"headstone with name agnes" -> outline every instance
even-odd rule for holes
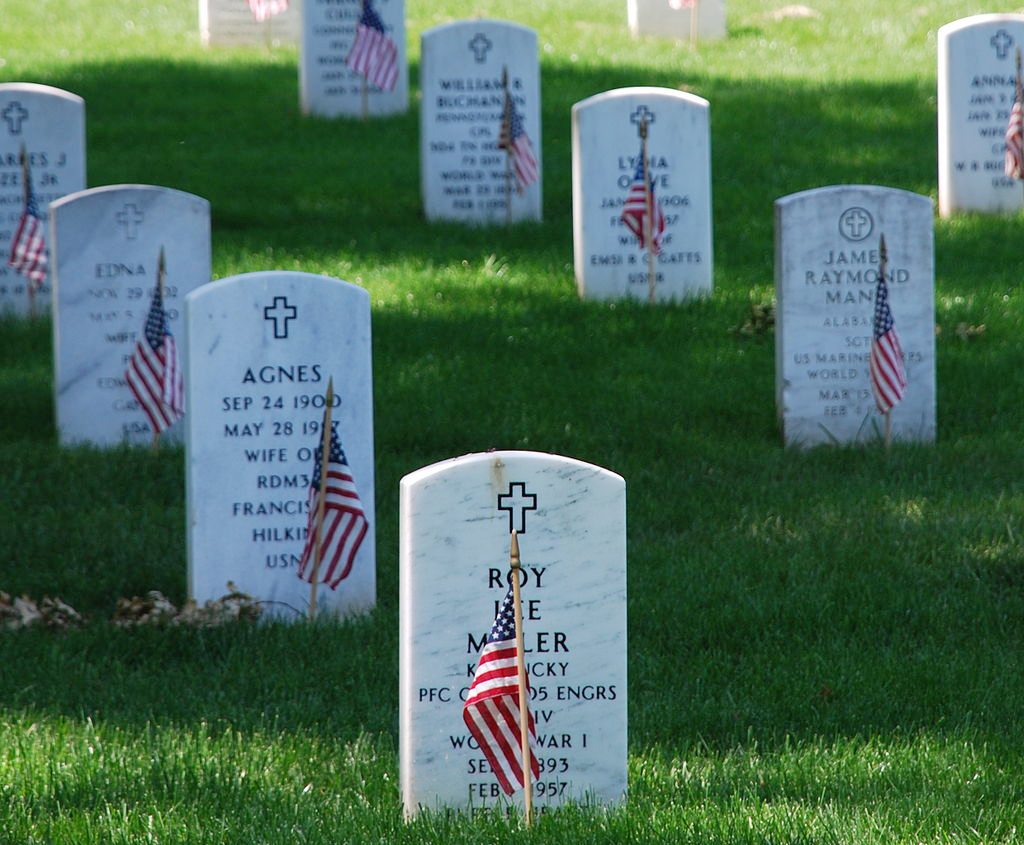
[[[58,198],[84,189],[86,184],[85,128],[85,104],[81,97],[58,88],[32,83],[0,83],[0,312],[27,315],[30,311],[28,281],[18,270],[8,266],[10,250],[24,207],[23,171],[19,156],[23,146],[27,154],[33,194],[41,219],[48,221],[49,204]],[[51,287],[49,276],[35,294],[35,308],[39,311],[50,309]],[[48,230],[48,222],[44,222],[44,230]]]
[[[536,727],[540,778],[534,785],[534,807],[541,812],[568,802],[615,804],[624,800],[627,786],[625,482],[606,469],[561,456],[526,451],[497,451],[468,455],[428,466],[406,476],[400,484],[400,777],[405,813],[446,808],[467,812],[505,812],[522,802],[522,790],[507,799],[478,744],[467,729],[461,713],[484,641],[508,588],[510,534],[517,531],[520,550],[525,664],[530,686],[530,706]]]
[[[421,134],[421,180],[426,219],[443,219],[477,223],[494,223],[540,219],[542,212],[540,81],[536,32],[524,25],[502,21],[480,19],[443,24],[422,33],[421,66],[422,104],[420,112]],[[507,93],[518,117],[515,156],[499,146]]]
[[[928,442],[935,439],[936,420],[933,226],[931,198],[901,190],[868,185],[843,185],[817,188],[780,198],[775,202],[776,364],[777,409],[785,445],[847,444],[880,438],[885,420],[876,407],[869,376],[870,350],[874,327],[874,304],[880,266],[880,235],[884,235],[888,254],[886,280],[894,327],[904,353],[907,385],[903,398],[891,411],[894,440]]]
[[[163,302],[171,334],[180,339],[184,295],[211,279],[210,207],[208,201],[192,194],[164,187],[141,185],[115,185],[87,189],[51,203],[51,257],[54,266],[53,325],[57,432],[61,444],[86,443],[102,446],[151,443],[151,425],[124,378],[125,368],[143,332],[157,278],[158,261],[161,250],[165,252],[166,270]],[[171,440],[181,439],[180,421],[162,435]],[[180,358],[186,354],[177,340]]]
[[[627,15],[630,30],[633,36],[652,36],[682,40],[711,40],[724,38],[726,34],[726,13],[724,0],[656,0],[627,0]],[[696,35],[691,31],[692,23],[696,23]]]
[[[265,615],[297,620],[308,612],[312,588],[296,574],[307,536],[309,493],[315,450],[320,444],[328,383],[333,378],[332,425],[347,461],[355,491],[351,504],[362,512],[366,530],[351,532],[354,557],[343,557],[333,574],[323,568],[317,588],[317,613],[349,614],[369,608],[375,603],[375,542],[373,426],[369,295],[365,289],[337,279],[292,270],[247,273],[211,282],[186,297],[186,344],[190,354],[186,380],[186,478],[188,529],[189,593],[199,604],[223,595],[227,582],[264,602]]]
[[[1024,182],[1006,176],[1004,168],[1005,136],[1015,95],[1016,58],[1018,50],[1024,49],[1024,14],[983,14],[965,18],[945,25],[938,30],[938,191],[940,216],[947,217],[958,212],[1012,212],[1024,207]]]
[[[404,0],[303,0],[301,53],[299,65],[301,106],[303,113],[326,117],[351,117],[382,116],[404,112],[408,107],[408,71],[406,55]],[[357,30],[367,2],[384,30],[376,36],[369,32],[367,44],[376,43],[375,55],[383,55],[393,44],[395,76],[390,88],[386,82],[375,84],[346,63],[357,37]]]
[[[713,264],[712,245],[709,103],[696,95],[655,87],[638,87],[608,91],[574,104],[572,111],[572,172],[575,275],[580,296],[590,299],[649,298],[650,279],[654,277],[655,300],[664,301],[711,293]],[[646,131],[654,220],[664,221],[654,257],[628,225],[627,212],[635,198],[634,185],[644,185],[638,174],[643,132]]]
[[[257,20],[248,0],[199,0],[199,25],[202,44],[209,46],[274,46],[282,44],[297,44],[300,40],[302,0],[291,0],[284,9],[261,20]]]

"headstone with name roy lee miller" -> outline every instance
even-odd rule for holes
[[[302,0],[302,40],[299,66],[301,106],[303,113],[327,117],[359,117],[388,115],[403,112],[408,108],[408,71],[406,55],[404,0]],[[369,72],[360,72],[360,66]]]
[[[542,170],[540,124],[540,79],[536,31],[516,23],[483,19],[448,23],[426,30],[422,35],[421,180],[426,219],[444,219],[476,223],[498,223],[542,218]]]
[[[301,21],[301,0],[291,0],[282,8],[276,3],[257,3],[260,20],[246,0],[199,0],[199,23],[201,42],[208,46],[261,46],[298,43],[300,39]],[[276,8],[280,9],[272,14],[267,11]]]
[[[726,34],[726,13],[724,0],[675,0],[627,0],[627,15],[630,30],[633,36],[652,36],[682,40],[710,40],[724,38]],[[691,27],[694,19],[696,23],[696,33],[692,32]]]
[[[1024,182],[1007,176],[1004,169],[1005,135],[1015,95],[1016,58],[1018,50],[1024,48],[1024,14],[983,14],[965,18],[945,25],[938,30],[938,118],[939,212],[942,217],[965,211],[998,213],[1015,211],[1024,206]]]
[[[687,93],[650,86],[606,91],[575,104],[572,110],[572,172],[575,275],[580,296],[591,299],[649,298],[651,276],[656,301],[677,300],[712,292],[712,244],[709,107],[707,100]],[[645,133],[651,192],[653,247],[635,231],[645,232],[647,217],[640,167]]]
[[[49,204],[60,197],[83,190],[86,184],[85,127],[85,104],[81,97],[58,88],[32,83],[0,83],[0,311],[24,316],[30,313],[28,278],[8,264],[13,239],[24,208],[23,170],[19,158],[23,146],[27,156],[33,196],[45,231],[48,237]],[[49,272],[36,291],[36,308],[42,310],[50,308],[51,289],[50,277]]]
[[[57,429],[61,444],[90,443],[97,445],[148,444],[152,441],[152,426],[125,380],[125,368],[143,334],[157,278],[159,254],[166,253],[166,272],[163,302],[170,331],[175,337],[183,364],[186,354],[181,345],[182,303],[187,292],[210,281],[211,263],[210,208],[207,199],[165,187],[138,185],[115,185],[89,189],[59,199],[51,204],[53,241],[50,252],[54,265],[54,310],[53,325]],[[180,421],[164,434],[171,440],[181,440]]]
[[[375,533],[373,431],[369,295],[364,288],[336,279],[302,272],[272,271],[243,274],[215,281],[193,292],[186,300],[186,340],[190,355],[186,381],[186,478],[188,529],[189,593],[199,604],[222,595],[229,580],[240,590],[265,602],[265,615],[292,619],[307,614],[312,587],[297,575],[307,537],[310,486],[314,468],[314,451],[320,444],[329,379],[333,381],[332,426],[348,464],[354,491],[346,518],[361,510],[361,528],[351,533],[353,556],[343,558],[335,570],[321,569],[317,590],[317,612],[346,615],[368,609],[375,601]]]
[[[624,800],[627,783],[625,482],[607,469],[560,456],[518,450],[470,454],[423,468],[402,478],[400,489],[400,781],[406,814],[443,808],[466,812],[503,811],[522,804],[522,790],[507,799],[484,754],[464,723],[462,712],[483,643],[509,586],[509,535],[516,530],[520,548],[525,664],[530,686],[530,707],[536,726],[540,778],[534,785],[534,807],[542,812],[569,801],[614,804]]]
[[[875,404],[869,374],[871,341],[873,336],[875,299],[881,263],[880,236],[884,234],[888,254],[886,280],[894,327],[904,354],[907,385],[902,399],[891,411],[893,436],[896,440],[930,442],[935,436],[934,258],[931,201],[929,197],[881,186],[841,185],[808,190],[780,198],[775,202],[776,358],[777,412],[786,445],[846,444],[879,438],[884,421]]]

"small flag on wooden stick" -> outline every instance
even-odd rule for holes
[[[516,108],[509,90],[507,69],[503,69],[502,81],[504,92],[504,104],[497,148],[506,150],[517,193],[522,194],[526,188],[536,182],[539,177],[539,169],[531,141],[525,130],[523,118]]]
[[[23,144],[20,154],[20,160],[22,171],[24,207],[11,243],[7,263],[30,281],[30,293],[43,285],[47,275],[46,224],[39,211],[33,192],[27,152]]]
[[[1005,135],[1005,141],[1006,145],[1004,171],[1006,176],[1020,180],[1024,180],[1024,108],[1022,86],[1021,63],[1021,51],[1018,47],[1016,55],[1015,99],[1011,110],[1010,117]]]
[[[907,385],[903,350],[894,327],[894,321],[888,298],[888,288],[886,279],[887,265],[887,253],[885,239],[883,234],[880,239],[880,266],[875,296],[874,324],[869,359],[870,380],[877,407],[881,413],[886,414],[902,399]]]
[[[372,0],[363,0],[361,16],[356,28],[356,34],[346,60],[348,66],[362,75],[371,83],[381,90],[388,91],[393,90],[398,78],[397,47],[391,38],[386,35],[384,23],[372,4]]]
[[[254,18],[257,22],[261,22],[275,15],[283,12],[287,10],[289,5],[289,0],[248,0],[248,4]]]

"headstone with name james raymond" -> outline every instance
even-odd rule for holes
[[[634,37],[645,35],[691,41],[691,24],[694,8],[696,9],[696,40],[710,40],[724,38],[726,34],[725,0],[695,0],[691,3],[668,0],[627,0],[627,14],[630,31]]]
[[[506,811],[523,802],[521,789],[507,799],[478,744],[463,721],[463,703],[473,679],[480,650],[508,588],[510,533],[517,530],[521,555],[524,646],[541,775],[534,785],[534,806],[541,812],[569,801],[614,804],[624,800],[627,786],[627,736],[625,483],[621,477],[605,469],[570,458],[536,452],[498,451],[468,455],[428,466],[406,476],[400,483],[400,779],[405,812],[443,808],[467,812]]]
[[[474,223],[497,223],[542,218],[540,82],[536,31],[520,24],[481,19],[442,24],[422,33],[421,174],[422,190],[427,220],[447,219]],[[507,92],[516,115],[507,119],[516,133],[510,141],[511,151],[500,147]]]
[[[655,87],[635,87],[604,92],[575,104],[572,109],[572,169],[575,275],[580,296],[590,299],[649,298],[649,252],[629,225],[645,207],[642,179],[638,171],[642,148],[640,134],[645,125],[655,221],[664,221],[653,261],[655,300],[676,300],[712,292],[712,240],[709,102],[692,94]]]
[[[30,311],[28,280],[17,270],[8,265],[10,250],[24,207],[24,193],[20,152],[23,146],[27,154],[33,194],[44,228],[48,233],[48,209],[51,202],[65,195],[83,190],[86,184],[85,127],[85,104],[81,97],[58,88],[32,83],[0,83],[0,312],[27,315]],[[36,311],[49,310],[51,302],[51,287],[49,274],[35,294]]]
[[[907,441],[933,442],[936,428],[934,287],[932,199],[902,190],[876,186],[840,185],[808,190],[780,198],[775,202],[776,364],[777,409],[785,445],[846,444],[880,438],[885,422],[875,405],[869,375],[870,350],[874,327],[874,304],[880,266],[880,234],[885,236],[888,257],[886,280],[894,327],[905,356],[907,384],[903,399],[891,409],[893,439]]]
[[[224,594],[227,582],[266,603],[265,614],[290,619],[308,612],[311,587],[296,574],[307,536],[309,494],[315,450],[319,445],[329,380],[333,379],[332,425],[351,473],[350,507],[336,511],[339,538],[343,533],[349,540],[332,571],[325,562],[317,582],[317,613],[349,614],[369,608],[375,603],[375,510],[370,316],[369,295],[364,288],[336,279],[292,270],[247,273],[215,281],[191,293],[186,300],[186,344],[190,353],[186,382],[186,475],[190,596],[201,604]]]
[[[969,17],[944,25],[938,29],[938,191],[940,216],[947,217],[957,212],[1012,212],[1024,207],[1024,182],[1005,176],[1005,135],[1015,95],[1016,52],[1024,47],[1024,14],[983,14]]]
[[[301,106],[303,113],[326,117],[381,116],[404,112],[408,107],[408,69],[406,55],[404,0],[303,0],[301,53],[299,65]],[[381,60],[372,62],[374,82],[346,63],[355,44],[359,55],[376,57]],[[359,26],[368,5],[370,17],[381,27],[363,27],[363,39],[359,40]]]
[[[89,443],[101,446],[151,443],[151,425],[124,378],[125,368],[143,334],[157,278],[159,255],[164,250],[166,269],[163,305],[181,358],[187,354],[180,343],[183,299],[189,291],[210,281],[211,263],[210,206],[206,199],[170,188],[144,185],[114,185],[87,189],[51,203],[51,257],[54,265],[53,326],[57,429],[61,444]],[[164,433],[166,439],[181,440],[181,421]]]
[[[291,0],[284,9],[261,20],[257,20],[248,0],[199,0],[199,25],[202,44],[209,46],[274,46],[282,44],[297,45],[300,39],[301,19],[301,0]]]

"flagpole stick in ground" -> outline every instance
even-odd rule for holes
[[[502,79],[502,84],[504,96],[504,106],[500,134],[503,138],[507,132],[505,148],[506,156],[505,187],[506,207],[506,224],[510,226],[512,219],[512,160],[511,137],[511,118],[509,114],[510,102],[510,97],[508,89],[508,81],[507,66],[503,66]]]
[[[524,822],[527,827],[532,826],[532,800],[533,794],[531,753],[529,743],[529,733],[528,692],[524,658],[524,636],[522,624],[521,598],[519,577],[521,566],[517,533],[514,529],[511,534],[510,553],[510,567],[512,574],[518,679],[518,686],[522,767],[522,776],[524,787]]]
[[[700,0],[694,0],[692,7],[691,5],[690,24],[690,47],[695,49],[697,42],[698,16],[698,12]]]
[[[158,262],[158,267],[156,285],[157,290],[156,293],[162,308],[164,289],[165,263],[165,252],[163,246],[161,246]],[[152,441],[152,451],[157,454],[159,450],[160,434],[156,427],[154,427]],[[164,355],[166,355],[166,345]],[[166,344],[166,338],[163,342]],[[168,366],[165,361],[165,367]]]
[[[368,120],[369,109],[368,102],[368,90],[369,84],[368,79],[365,75],[362,80],[361,91],[361,110],[362,120],[364,121]]]
[[[321,441],[320,482],[317,504],[317,514],[314,527],[315,539],[308,618],[311,622],[316,617],[318,578],[322,554],[322,532],[324,517],[328,468],[328,460],[330,444],[331,421],[333,400],[333,376],[328,383],[324,421],[324,428]]]
[[[19,159],[22,172],[23,200],[23,207],[27,209],[29,201],[30,191],[30,172],[26,147],[22,142]],[[27,285],[29,300],[29,309],[30,319],[34,320],[36,316],[35,295],[35,285],[31,279],[27,279]]]
[[[648,124],[644,119],[639,125],[639,132],[641,140],[641,153],[643,165],[643,178],[645,205],[646,212],[644,224],[647,253],[647,274],[649,303],[654,305],[656,280],[655,273],[655,253],[653,240],[654,228],[654,219],[653,198],[650,181],[648,150],[647,146]]]
[[[884,233],[880,234],[879,250],[880,258],[880,265],[879,274],[881,279],[885,279],[887,268],[887,250]],[[887,452],[889,451],[891,444],[892,430],[891,407],[885,411],[884,418],[884,445]]]

